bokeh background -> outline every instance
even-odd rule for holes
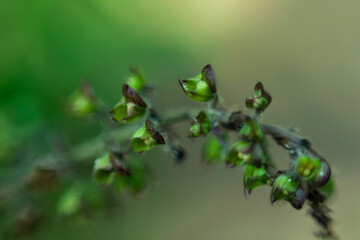
[[[245,97],[251,94],[254,84],[260,80],[273,96],[274,101],[264,117],[264,122],[301,129],[301,134],[310,138],[317,149],[325,155],[332,166],[338,184],[337,193],[331,202],[335,227],[342,239],[359,239],[360,206],[358,144],[360,137],[360,93],[360,1],[346,1],[226,0],[220,1],[208,0],[154,1],[138,0],[129,1],[121,0],[59,0],[47,1],[1,0],[0,5],[0,88],[1,114],[11,110],[16,117],[16,123],[3,120],[1,134],[3,144],[11,145],[14,138],[33,137],[34,129],[45,128],[54,129],[75,145],[100,132],[100,126],[71,118],[62,111],[62,101],[84,79],[88,79],[98,95],[111,107],[118,100],[129,66],[135,65],[141,68],[150,83],[157,86],[155,99],[159,109],[165,110],[197,105],[187,98],[178,86],[177,79],[195,76],[205,64],[211,63],[215,70],[219,92],[230,106],[235,105],[243,108]],[[241,169],[209,168],[200,163],[201,140],[189,141],[183,133],[190,125],[185,123],[177,126],[189,156],[186,163],[180,167],[157,149],[142,157],[150,164],[155,179],[143,198],[129,198],[120,204],[123,210],[113,216],[93,219],[82,225],[64,224],[55,220],[30,239],[65,239],[184,240],[205,239],[209,240],[312,239],[317,227],[307,214],[307,210],[295,211],[287,204],[270,205],[268,188],[261,188],[245,199],[242,187],[242,173]],[[274,146],[273,153],[280,166],[286,166],[287,154]],[[16,134],[5,131],[15,125]]]

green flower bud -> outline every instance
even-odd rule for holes
[[[298,176],[304,179],[309,180],[314,180],[316,177],[318,173],[321,163],[320,159],[311,157],[306,155],[301,155],[297,160],[295,166],[295,170]]]
[[[231,151],[228,153],[226,162],[228,166],[232,167],[239,166],[243,166],[244,164],[248,164],[253,162],[254,158],[254,146],[251,142],[247,141],[240,140],[233,145]]]
[[[129,86],[136,91],[140,92],[141,91],[144,89],[145,85],[145,81],[143,76],[137,68],[134,67],[130,69],[131,74],[126,81]]]
[[[315,186],[320,187],[325,185],[328,181],[330,177],[331,171],[329,166],[327,162],[319,159],[317,158],[313,158],[307,155],[301,155],[297,160],[295,166],[295,170],[298,176],[308,181],[314,182]]]
[[[196,118],[196,121],[194,125],[190,128],[190,132],[189,137],[199,137],[200,135],[205,136],[212,130],[212,126],[213,127],[209,117],[207,115],[204,111],[201,111]]]
[[[122,191],[128,190],[132,194],[136,195],[142,191],[146,188],[146,169],[143,162],[136,159],[132,159],[129,163],[127,167],[128,171],[129,169],[129,174],[125,175],[118,176],[115,181],[115,183],[119,190]]]
[[[264,165],[263,165],[259,168],[256,167],[252,165],[247,165],[244,172],[244,186],[248,193],[249,194],[256,188],[262,185],[264,185],[268,183],[269,179],[269,177]]]
[[[81,210],[82,204],[82,196],[84,192],[85,188],[84,184],[76,183],[69,188],[64,192],[60,198],[58,205],[58,211],[61,216],[66,217],[70,217],[76,214]]]
[[[272,203],[273,203],[279,200],[285,200],[291,203],[291,204],[294,208],[298,209],[302,208],[303,205],[306,199],[306,195],[304,190],[300,185],[294,178],[287,174],[282,174],[276,178],[273,184],[270,198],[271,202]]]
[[[136,121],[139,118],[145,114],[147,105],[133,88],[126,84],[124,84],[123,87],[123,96],[119,103],[118,103],[110,113],[114,114],[113,119],[113,120],[118,122],[121,123],[128,123]]]
[[[252,97],[246,99],[246,106],[247,108],[256,110],[259,113],[264,111],[270,104],[272,100],[272,98],[270,94],[264,90],[263,86],[261,82],[258,82],[255,86],[254,91],[255,89],[255,91]]]
[[[88,117],[95,113],[96,112],[98,108],[95,96],[89,83],[87,82],[83,82],[80,88],[77,90],[67,98],[65,105],[68,112],[72,115],[76,117],[83,118]]]
[[[257,142],[261,142],[264,140],[264,136],[258,122],[253,119],[249,117],[245,117],[244,123],[245,123],[243,127],[241,129],[239,133],[241,137],[250,141]]]
[[[165,144],[165,141],[163,137],[155,128],[151,121],[147,120],[146,119],[145,125],[134,133],[131,139],[130,144],[130,145],[135,152],[140,152],[147,151],[153,147],[160,144]]]
[[[331,177],[327,183],[323,186],[319,188],[320,193],[324,196],[325,200],[326,200],[330,199],[333,195],[335,191],[336,187],[335,183],[333,178]]]
[[[202,160],[207,163],[212,164],[216,164],[222,162],[222,156],[224,156],[223,151],[223,147],[219,141],[217,137],[212,136],[212,137],[206,139],[205,143],[203,144],[202,151]]]
[[[200,74],[193,78],[190,78],[186,80],[179,80],[179,83],[182,88],[187,95],[191,98],[196,101],[204,102],[209,101],[215,97],[216,91],[216,87],[215,78],[211,65],[206,65]]]
[[[115,175],[111,153],[106,153],[101,157],[95,160],[95,162],[93,170],[93,176],[95,180],[98,184],[103,184],[108,185],[112,183]]]

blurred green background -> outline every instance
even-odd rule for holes
[[[100,133],[98,125],[74,120],[62,111],[63,100],[85,78],[91,82],[96,92],[109,106],[113,106],[121,95],[121,87],[128,73],[128,67],[134,65],[141,68],[150,83],[157,86],[156,101],[160,110],[196,105],[179,88],[177,79],[196,75],[205,64],[211,63],[216,73],[218,89],[228,105],[244,106],[244,98],[251,94],[255,83],[261,80],[275,99],[263,118],[266,123],[299,128],[304,136],[308,136],[331,164],[338,183],[338,193],[331,202],[335,227],[342,239],[356,239],[360,234],[359,224],[360,220],[359,164],[357,151],[360,134],[359,122],[360,80],[360,1],[331,1],[199,0],[166,1],[162,0],[145,1],[103,0],[48,1],[0,0],[0,98],[2,111],[13,111],[17,126],[22,126],[15,136],[20,139],[30,134],[33,128],[54,129],[73,144]],[[93,219],[81,226],[56,222],[50,224],[35,235],[33,239],[120,239],[129,240],[142,239],[151,240],[204,239],[209,240],[312,239],[312,234],[317,228],[305,210],[295,211],[287,204],[270,205],[268,188],[260,188],[245,200],[242,187],[242,173],[241,169],[205,168],[200,161],[201,139],[195,144],[186,138],[186,134],[180,134],[190,156],[184,166],[178,167],[168,157],[157,150],[143,156],[152,168],[155,179],[144,198],[126,199],[121,211],[110,218]],[[286,166],[287,154],[274,146],[273,152],[279,165]],[[180,124],[179,133],[183,133],[190,124]],[[3,140],[11,137],[2,129]],[[4,119],[3,129],[7,129],[9,124]],[[10,140],[2,144],[11,144]]]

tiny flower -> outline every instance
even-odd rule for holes
[[[241,137],[250,141],[257,142],[261,142],[264,140],[264,136],[260,127],[257,121],[247,116],[246,118],[245,116],[244,124],[239,133]]]
[[[143,76],[137,68],[133,67],[131,68],[130,69],[131,74],[127,79],[127,81],[126,81],[129,86],[136,91],[140,92],[141,91],[144,89],[145,85],[145,80]]]
[[[303,205],[306,199],[306,195],[304,190],[296,180],[291,176],[287,174],[283,174],[278,176],[275,180],[273,184],[270,198],[271,202],[272,203],[273,203],[279,200],[285,200],[291,203],[291,204],[294,208],[298,209],[302,208]]]
[[[206,65],[200,74],[193,78],[190,78],[186,80],[179,80],[179,83],[182,88],[187,95],[191,98],[196,101],[204,102],[209,101],[215,97],[216,91],[216,85],[214,73],[212,69],[211,65]]]
[[[213,127],[210,119],[204,111],[201,111],[196,118],[196,122],[194,124],[190,129],[190,132],[189,137],[194,137],[205,136],[212,130],[212,126]]]
[[[147,106],[138,93],[132,88],[129,85],[125,84],[123,86],[123,96],[119,103],[118,103],[110,113],[114,114],[113,119],[118,122],[123,123],[127,123],[135,121],[139,118],[145,114]]]
[[[326,161],[311,157],[307,155],[301,155],[297,160],[295,166],[295,170],[298,176],[305,180],[313,182],[315,186],[320,187],[325,185],[328,181],[330,177],[331,171],[329,166],[327,162]]]
[[[246,166],[244,173],[244,186],[248,193],[249,194],[256,188],[262,185],[264,185],[268,183],[269,179],[269,177],[264,165],[263,165],[259,168],[250,164]]]
[[[248,164],[254,162],[255,155],[254,153],[254,149],[255,145],[248,141],[240,140],[234,144],[230,152],[228,153],[226,163],[227,161],[228,166],[232,167],[239,166],[243,166],[244,164]]]
[[[131,139],[130,144],[130,145],[135,152],[141,152],[146,151],[157,145],[161,144],[165,144],[165,141],[162,135],[158,132],[150,120],[146,120],[145,125],[134,133]]]
[[[72,115],[76,117],[83,118],[88,117],[95,113],[96,112],[98,107],[97,104],[95,96],[91,87],[89,83],[87,82],[83,82],[80,88],[67,98],[65,105],[66,106],[66,110]]]
[[[311,157],[306,155],[301,155],[297,160],[295,166],[296,173],[302,178],[308,180],[314,180],[319,170],[321,163],[320,159]]]
[[[272,100],[272,98],[270,94],[264,90],[263,86],[261,82],[258,82],[255,86],[254,91],[255,89],[255,91],[252,97],[246,99],[246,106],[247,108],[256,110],[256,112],[260,113],[264,111],[270,104]]]

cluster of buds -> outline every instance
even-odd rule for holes
[[[179,83],[182,88],[187,95],[192,99],[196,101],[202,102],[206,102],[209,101],[215,97],[216,97],[216,86],[215,77],[214,73],[210,64],[208,65],[207,65],[203,68],[201,73],[195,77],[184,80],[179,80]]]
[[[124,83],[123,88],[123,96],[119,102],[110,113],[114,114],[113,119],[115,121],[121,123],[128,123],[136,121],[138,119],[144,115],[146,111],[147,105],[136,91],[128,85]]]
[[[298,157],[295,163],[294,171],[288,174],[282,174],[278,176],[275,180],[273,184],[271,198],[272,203],[278,200],[282,200],[283,199],[289,201],[294,208],[300,209],[304,203],[306,199],[306,191],[304,187],[307,184],[318,189],[325,199],[329,198],[332,193],[333,189],[333,184],[330,180],[331,171],[330,167],[326,161],[318,158],[309,156],[304,154]]]
[[[234,144],[227,157],[227,162],[228,166],[233,167],[238,166],[242,166],[246,164],[251,164],[259,167],[263,163],[263,159],[264,153],[261,145],[264,141],[264,137],[260,127],[257,121],[249,117],[246,117],[242,128],[239,133],[240,139]]]

